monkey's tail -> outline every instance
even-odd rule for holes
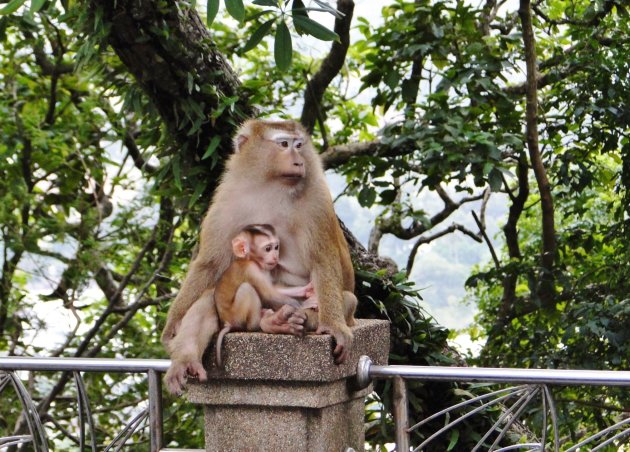
[[[224,327],[219,333],[217,337],[216,344],[216,363],[218,367],[223,367],[222,352],[222,345],[223,339],[226,334],[232,330],[230,323],[225,323]]]

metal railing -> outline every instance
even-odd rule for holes
[[[487,368],[441,367],[394,365],[384,366],[373,365],[368,356],[362,356],[359,361],[357,377],[360,386],[366,387],[372,379],[393,379],[393,414],[396,430],[396,451],[410,451],[410,433],[428,422],[443,416],[448,418],[443,427],[426,439],[412,451],[429,450],[425,448],[436,438],[487,407],[507,403],[511,398],[514,402],[510,406],[502,405],[502,415],[478,442],[473,451],[479,450],[493,433],[497,436],[487,451],[501,451],[521,449],[528,450],[560,450],[560,440],[558,432],[556,405],[548,385],[570,386],[574,385],[630,387],[630,371],[605,371],[583,370]],[[505,388],[475,397],[440,411],[413,425],[409,426],[407,380],[482,383],[499,383],[518,384],[519,386]],[[513,445],[502,448],[497,447],[500,441],[523,413],[526,408],[538,396],[543,402],[543,420],[541,440]],[[625,437],[630,435],[630,415],[567,448],[566,452],[582,450],[598,451]],[[553,437],[548,445],[548,424],[551,420]],[[458,417],[454,416],[463,408],[469,408]]]
[[[360,386],[365,387],[374,379],[393,379],[393,413],[396,429],[396,451],[410,451],[410,433],[425,424],[441,416],[446,416],[451,419],[413,450],[423,450],[436,438],[482,410],[494,406],[500,406],[502,415],[481,439],[473,450],[479,450],[493,433],[496,437],[488,450],[496,451],[521,449],[530,450],[560,450],[555,402],[548,385],[574,385],[630,387],[630,372],[622,371],[466,368],[457,367],[389,366],[373,365],[368,357],[362,356],[358,364],[357,379]],[[30,434],[0,437],[0,449],[30,442],[36,451],[48,451],[48,440],[35,403],[16,372],[23,371],[51,371],[72,373],[76,387],[79,418],[79,449],[97,451],[91,410],[81,372],[96,372],[146,374],[148,383],[148,407],[132,418],[123,429],[104,450],[120,450],[131,436],[148,420],[151,452],[161,451],[163,444],[163,433],[161,375],[170,365],[170,360],[131,359],[0,357],[0,396],[9,383],[14,387]],[[475,397],[440,411],[413,425],[409,426],[407,385],[406,380],[519,384],[514,387],[504,388]],[[539,396],[542,401],[544,414],[541,440],[530,442],[499,448],[498,444],[530,403]],[[599,450],[630,434],[630,416],[584,439],[566,450],[572,452],[580,450]],[[548,421],[552,426],[553,438],[548,438]],[[461,409],[468,409],[458,417],[454,415]]]
[[[119,450],[133,434],[149,419],[150,451],[155,452],[161,450],[163,445],[163,432],[161,374],[167,370],[170,365],[170,360],[148,359],[110,359],[88,358],[56,358],[0,357],[0,396],[9,383],[13,386],[23,410],[23,415],[28,426],[29,434],[0,437],[0,449],[30,442],[36,451],[48,451],[48,440],[35,403],[16,372],[21,371],[51,371],[72,373],[77,393],[79,428],[79,449],[96,451],[96,442],[94,424],[87,394],[81,372],[94,372],[146,374],[148,383],[148,407],[133,417],[121,431],[104,450]],[[91,440],[86,441],[86,429]]]

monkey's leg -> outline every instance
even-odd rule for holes
[[[354,293],[347,291],[343,291],[344,315],[346,322],[347,326],[353,326],[356,324],[354,316],[358,304],[358,300]]]
[[[244,329],[247,331],[259,331],[261,317],[262,303],[258,294],[253,286],[246,282],[239,286],[235,294],[233,303],[230,312],[230,319],[227,320],[233,325],[232,330],[239,330]]]
[[[203,352],[212,338],[219,328],[219,323],[214,304],[213,290],[206,290],[202,295],[190,308],[183,318],[178,332],[169,345],[169,351],[172,361],[171,365],[165,376],[165,382],[169,391],[173,393],[181,393],[184,384],[187,376],[197,377],[200,381],[204,381],[208,378],[201,362]]]

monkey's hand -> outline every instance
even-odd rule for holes
[[[266,310],[263,314],[260,323],[261,330],[266,333],[279,334],[290,334],[300,336],[304,333],[304,324],[306,320],[306,316],[302,313],[291,306],[287,305],[284,305],[276,312]]]
[[[315,295],[315,291],[314,286],[312,281],[305,286],[304,287],[304,294],[303,296],[308,299],[314,297]]]
[[[172,362],[164,378],[168,391],[172,394],[181,395],[188,376],[195,377],[202,382],[207,380],[207,374],[200,361],[190,361],[186,362],[177,360]]]
[[[336,364],[342,364],[347,360],[351,346],[352,346],[353,336],[351,331],[345,324],[327,325],[320,322],[319,326],[316,331],[316,334],[329,334],[333,336],[334,342],[333,356]]]

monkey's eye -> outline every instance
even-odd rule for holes
[[[290,147],[289,146],[289,144],[287,140],[285,140],[280,142],[281,147],[286,148]]]
[[[274,250],[277,250],[275,251],[279,250],[279,245],[275,245]]]
[[[294,146],[296,149],[300,149],[302,147],[303,143],[302,141],[296,141]]]
[[[266,253],[267,252],[270,252],[272,250],[272,246],[271,245],[267,245],[265,248]]]

